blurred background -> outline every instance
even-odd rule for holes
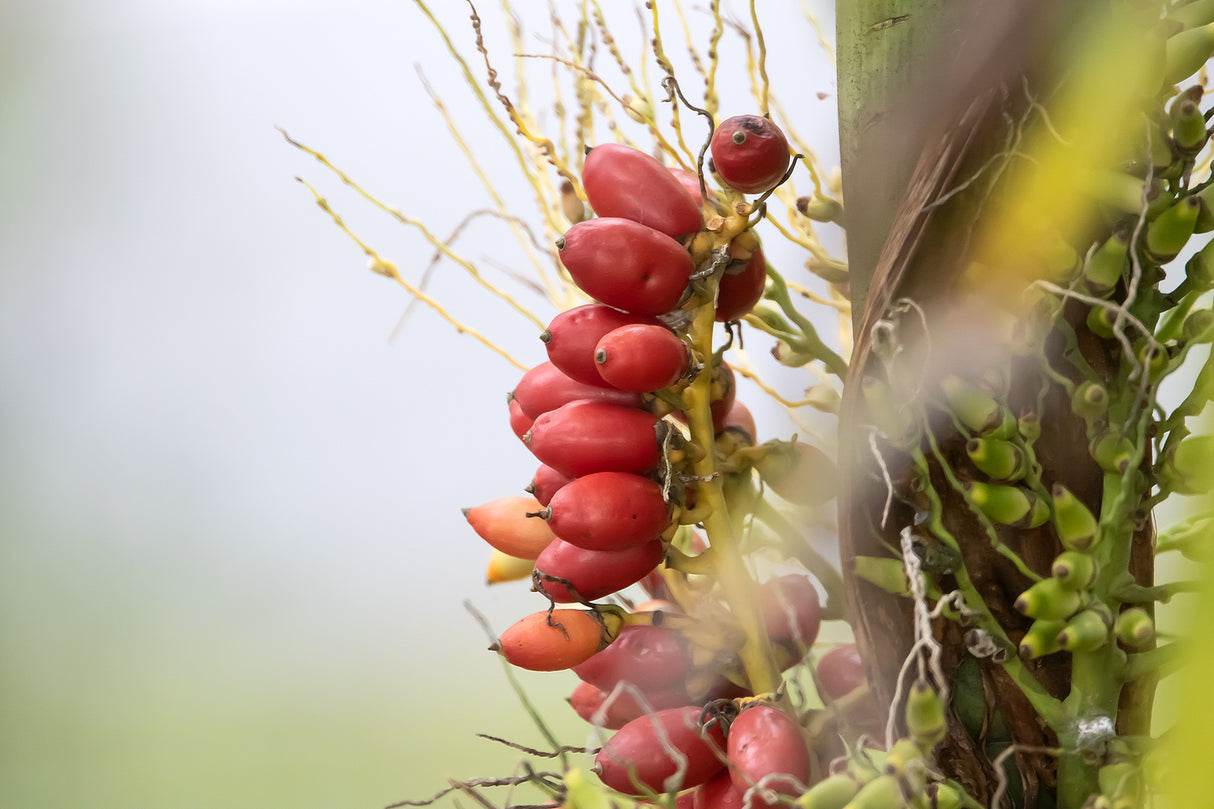
[[[372,807],[433,794],[449,779],[509,774],[519,754],[474,736],[477,732],[542,743],[463,603],[470,598],[498,630],[541,605],[524,585],[483,586],[487,548],[466,526],[459,508],[520,491],[536,465],[508,429],[503,398],[520,372],[425,309],[414,311],[390,340],[408,300],[404,290],[366,270],[363,254],[317,208],[295,174],[312,181],[361,236],[414,279],[433,251],[417,236],[360,200],[275,131],[276,124],[327,155],[381,198],[445,234],[486,199],[414,71],[419,63],[520,215],[534,217],[521,175],[485,122],[437,32],[412,3],[371,0],[108,0],[0,4],[0,807]],[[826,165],[837,165],[833,78],[802,7],[811,7],[831,32],[830,3],[762,3],[774,83]],[[433,279],[430,292],[531,365],[543,358],[533,327],[447,265]],[[520,677],[541,711],[567,743],[584,743],[587,730],[563,701],[571,685],[565,674]],[[488,266],[511,263],[505,228],[491,225],[463,237],[462,252]],[[464,4],[443,2],[436,12],[460,49],[477,65]],[[513,70],[499,6],[484,4],[486,37],[500,71]],[[548,7],[520,2],[526,46],[547,53]],[[723,71],[723,110],[752,111],[744,70]],[[779,410],[744,387],[765,438],[792,431]],[[704,9],[688,6],[688,20],[702,45],[708,25]],[[624,31],[639,31],[631,9],[619,6]],[[536,82],[531,100],[540,107],[547,84]],[[530,301],[546,321],[554,312]]]

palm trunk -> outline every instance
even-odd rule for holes
[[[1040,714],[1063,703],[1072,687],[1071,655],[1061,653],[1021,663],[1015,646],[1032,623],[1012,606],[1032,582],[1024,569],[1048,578],[1052,561],[1063,549],[1049,522],[1031,529],[996,523],[993,543],[953,472],[967,469],[966,436],[938,417],[903,443],[871,440],[873,424],[882,421],[864,392],[866,376],[892,392],[894,412],[939,400],[939,384],[945,376],[983,377],[995,362],[1009,383],[1006,404],[1014,414],[1032,411],[1040,417],[1042,433],[1036,444],[1042,480],[1063,485],[1099,515],[1105,475],[1092,459],[1083,425],[1058,387],[1040,397],[1039,369],[1032,363],[1012,362],[983,336],[981,319],[959,292],[974,254],[974,233],[989,223],[1011,131],[1028,115],[1034,97],[1044,97],[1058,80],[1058,49],[1082,4],[1007,3],[945,3],[940,0],[884,0],[837,4],[837,31],[843,183],[856,344],[845,389],[841,428],[840,543],[851,615],[872,687],[884,705],[893,701],[899,674],[915,640],[911,599],[890,593],[854,575],[855,556],[890,556],[908,527],[914,529],[927,576],[945,593],[955,589],[983,596],[972,627],[941,618],[932,623],[933,638],[941,645],[941,668],[952,692],[948,736],[936,750],[937,766],[984,805],[989,805],[1001,781],[992,760],[1010,745],[1024,750],[1008,760],[1010,801],[1017,806],[1058,806],[1059,759],[1039,751],[1061,744]],[[1111,376],[1118,365],[1107,344],[1092,337],[1083,323],[1086,309],[1070,308],[1065,315],[1077,334],[1078,354],[1100,374]],[[993,657],[971,655],[967,629],[998,626],[1004,634],[990,633],[1002,648]],[[1137,535],[1131,569],[1141,583],[1152,577],[1149,525]],[[920,536],[933,519],[943,533],[958,539],[959,555]]]

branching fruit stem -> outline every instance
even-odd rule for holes
[[[741,549],[741,525],[731,517],[712,453],[707,451],[693,463],[693,472],[697,477],[697,502],[709,509],[702,523],[708,535],[715,575],[732,613],[747,637],[739,654],[752,690],[755,694],[775,692],[781,680],[756,597],[756,587],[748,572]],[[715,437],[710,409],[711,373],[702,373],[683,392],[692,443],[700,447],[711,447]],[[706,305],[697,309],[690,332],[694,350],[701,356],[711,356],[714,321],[714,306]],[[709,278],[703,283],[707,293],[715,298],[717,278]]]

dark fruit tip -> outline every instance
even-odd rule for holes
[[[549,330],[545,329],[539,336],[540,341],[546,344],[550,343],[552,338],[551,332]]]
[[[502,653],[503,648],[500,641],[495,641],[487,647],[489,651],[498,653]]]
[[[471,508],[462,508],[460,509],[465,518],[468,518]]]

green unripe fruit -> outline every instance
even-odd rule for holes
[[[1211,240],[1198,252],[1192,256],[1185,266],[1186,277],[1195,290],[1205,291],[1214,288],[1214,240]]]
[[[1129,468],[1135,454],[1135,446],[1131,440],[1118,432],[1109,431],[1099,436],[1092,441],[1089,448],[1091,454],[1103,471],[1124,474]]]
[[[1214,517],[1206,517],[1176,526],[1160,535],[1157,544],[1157,552],[1161,553],[1170,550],[1177,550],[1187,559],[1194,561],[1208,561],[1211,557],[1211,538],[1214,534]]]
[[[1214,455],[1214,435],[1187,437],[1178,444],[1169,458],[1165,459],[1159,468],[1160,482],[1175,492],[1182,494],[1202,494],[1214,488],[1214,463],[1210,463]]]
[[[1164,79],[1165,85],[1174,85],[1197,72],[1214,53],[1214,22],[1185,30],[1169,38],[1166,43]]]
[[[1171,260],[1182,250],[1194,231],[1200,208],[1200,201],[1193,196],[1186,196],[1166,209],[1148,225],[1146,235],[1146,245],[1148,253],[1162,263]]]
[[[1196,154],[1205,144],[1207,137],[1206,123],[1199,105],[1193,99],[1183,98],[1173,108],[1173,138],[1177,146],[1183,151],[1190,154]]]
[[[1181,336],[1184,341],[1195,344],[1201,344],[1214,342],[1214,310],[1202,309],[1190,313],[1186,318],[1181,327]]]
[[[1144,184],[1141,178],[1120,172],[1107,171],[1095,176],[1093,191],[1099,201],[1115,211],[1124,214],[1138,214],[1142,209]],[[1085,267],[1085,276],[1088,274]]]
[[[967,454],[974,466],[994,480],[1015,481],[1023,478],[1026,471],[1026,461],[1024,453],[1018,446],[1009,441],[992,438],[977,437],[969,440],[966,446]]]
[[[1114,233],[1099,247],[1089,257],[1083,271],[1085,285],[1092,294],[1098,297],[1108,297],[1116,287],[1127,264],[1129,243],[1127,238],[1119,233]],[[1137,211],[1140,206],[1141,183],[1136,188],[1137,197],[1132,211]]]
[[[1015,486],[999,484],[990,484],[974,481],[964,484],[971,503],[990,519],[998,523],[1019,527],[1033,528],[1043,524],[1049,517],[1049,507],[1027,490]]]
[[[1078,275],[1081,270],[1080,256],[1072,246],[1054,232],[1044,236],[1044,243],[1038,246],[1038,251],[1043,267],[1043,279],[1062,286],[1069,285]]]
[[[814,195],[801,197],[796,200],[796,207],[799,212],[812,220],[825,223],[842,221],[843,207],[838,201]]]
[[[1075,413],[1086,421],[1092,421],[1102,417],[1107,412],[1108,404],[1108,393],[1104,386],[1092,380],[1086,380],[1076,387],[1071,398],[1072,409]]]
[[[862,748],[853,752],[852,756],[848,759],[847,774],[862,785],[871,781],[884,773],[884,767],[887,754],[884,750],[869,748]]]
[[[1119,761],[1102,766],[1097,772],[1097,782],[1101,793],[1111,799],[1126,797],[1137,797],[1141,792],[1143,784],[1141,771],[1139,767],[1128,761]]]
[[[998,426],[1002,420],[1002,408],[994,398],[976,386],[955,375],[948,375],[940,382],[949,408],[955,417],[970,431],[981,434]]]
[[[1159,381],[1168,371],[1171,359],[1166,347],[1150,344],[1145,339],[1134,345],[1134,354],[1140,367],[1150,381]]]
[[[1187,4],[1178,6],[1171,10],[1165,21],[1172,24],[1179,30],[1189,29],[1214,22],[1214,0],[1196,0]]]
[[[1041,423],[1039,415],[1033,412],[1026,412],[1020,416],[1017,422],[1017,431],[1024,441],[1028,443],[1034,442],[1041,437]]]
[[[1193,195],[1199,202],[1199,211],[1194,233],[1200,234],[1214,230],[1214,184],[1202,189]]]
[[[1155,634],[1154,623],[1152,619],[1145,609],[1138,607],[1134,607],[1125,610],[1119,614],[1114,624],[1114,632],[1120,641],[1131,648],[1139,648],[1152,642]]]
[[[1149,127],[1150,139],[1149,146],[1151,151],[1150,158],[1154,176],[1177,176],[1175,169],[1183,167],[1177,159],[1177,154],[1172,139],[1167,136],[1157,124],[1152,123]]]
[[[1060,541],[1070,551],[1086,551],[1091,549],[1096,542],[1099,527],[1097,519],[1087,507],[1071,492],[1061,484],[1055,484],[1051,492],[1055,525]]]
[[[1067,651],[1092,651],[1101,647],[1107,642],[1111,628],[1099,610],[1090,609],[1082,611],[1068,622],[1058,635],[1057,642],[1060,648]]]
[[[898,777],[891,775],[882,775],[865,784],[850,802],[846,805],[844,809],[904,809],[908,804]]]
[[[911,594],[910,582],[903,564],[902,560],[886,557],[855,556],[852,560],[852,568],[855,575],[895,595],[907,596]]]
[[[794,801],[794,805],[800,809],[842,809],[854,798],[861,788],[859,783],[847,773],[840,773],[830,776],[820,781]]]
[[[1073,550],[1063,552],[1055,559],[1050,572],[1066,589],[1080,590],[1087,589],[1094,583],[1099,567],[1091,555]]]
[[[925,793],[931,809],[960,809],[964,806],[963,793],[949,784],[941,783],[928,784]]]
[[[1036,620],[1022,638],[1019,647],[1020,656],[1030,659],[1035,659],[1061,650],[1058,642],[1058,635],[1065,627],[1067,623],[1063,620]]]
[[[947,728],[944,705],[936,692],[926,682],[916,681],[911,687],[907,700],[905,717],[911,740],[915,742],[924,753],[928,753],[946,736]]]
[[[924,762],[924,753],[920,745],[911,739],[903,736],[895,742],[886,755],[883,770],[885,774],[904,778],[917,771],[922,771]]]
[[[780,364],[789,367],[804,367],[817,359],[817,355],[797,351],[792,345],[785,340],[779,338],[772,348],[770,353]]]
[[[865,376],[861,383],[861,391],[866,407],[869,420],[888,441],[897,445],[903,446],[918,443],[919,432],[909,409],[898,405],[889,386],[885,381],[874,376]]]
[[[1014,605],[1017,610],[1028,617],[1047,620],[1064,620],[1079,610],[1083,604],[1083,597],[1079,592],[1066,588],[1056,579],[1051,577],[1037,582],[1019,596]]]
[[[1115,310],[1105,306],[1091,306],[1086,321],[1087,326],[1095,335],[1104,339],[1113,338],[1116,315]]]

